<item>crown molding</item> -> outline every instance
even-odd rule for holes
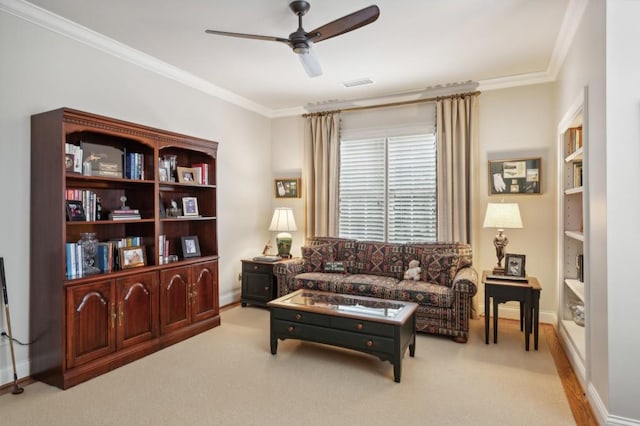
[[[149,55],[137,50],[76,23],[23,0],[0,0],[0,9],[19,18],[44,28],[133,64],[202,92],[216,97],[269,118],[273,115],[273,111],[265,107],[225,89],[219,87],[203,79]]]
[[[434,88],[373,98],[354,100],[343,100],[275,110],[266,107],[213,84],[201,78],[78,24],[23,0],[0,0],[0,9],[19,18],[69,38],[160,75],[268,118],[278,118],[299,115],[316,110],[338,109],[341,107],[370,105],[383,102],[417,99]],[[547,83],[555,81],[572,43],[589,0],[569,0],[569,1],[547,70],[538,72],[488,79],[479,81],[477,90],[485,91]]]

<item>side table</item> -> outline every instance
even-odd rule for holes
[[[516,301],[520,302],[520,326],[522,331],[524,327],[525,341],[525,349],[529,351],[529,338],[533,329],[534,337],[534,349],[538,351],[539,319],[539,300],[541,288],[537,278],[532,276],[527,276],[528,281],[526,282],[490,279],[491,271],[484,271],[482,276],[485,292],[485,343],[489,345],[489,322],[491,299],[493,300],[493,319],[494,343],[497,343],[498,315],[498,307],[499,303],[504,303],[508,301]]]
[[[256,261],[248,259],[242,259],[242,266],[241,306],[245,307],[249,304],[261,306],[266,306],[268,302],[277,297],[277,280],[273,272],[274,265],[280,261],[272,262]],[[285,261],[291,259],[282,259]]]

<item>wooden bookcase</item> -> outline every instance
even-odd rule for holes
[[[33,378],[65,389],[220,324],[219,310],[216,181],[217,142],[188,136],[65,108],[31,116],[30,332],[33,343],[30,348],[31,374]],[[146,254],[146,265],[71,278],[67,274],[66,253],[67,243],[76,243],[84,232],[94,232],[99,242],[135,236],[140,238]],[[125,172],[120,176],[75,173],[66,167],[65,144],[114,148],[119,152],[142,154],[138,166],[142,173],[139,179],[127,179]],[[65,198],[69,190],[91,191],[100,199],[103,212],[102,220],[68,221]],[[177,166],[190,167],[194,164],[208,164],[207,184],[183,183],[160,180],[158,163],[166,155],[175,155]],[[167,217],[163,212],[173,199],[180,206],[182,197],[197,197],[199,215],[194,217]],[[128,206],[139,211],[140,219],[110,220],[107,212],[121,208],[123,195]],[[181,237],[198,237],[200,256],[184,258],[182,251]],[[168,263],[161,257],[160,236],[168,241],[169,254],[177,256],[177,261]]]

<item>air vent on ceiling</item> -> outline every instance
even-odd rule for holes
[[[361,78],[361,79],[344,82],[343,81],[342,85],[347,88],[364,85],[371,84],[374,82],[369,78]]]

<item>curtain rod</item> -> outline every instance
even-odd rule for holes
[[[401,106],[420,103],[431,102],[446,99],[450,99],[468,96],[477,96],[482,93],[479,91],[474,91],[476,92],[460,93],[444,96],[440,96],[422,99],[408,101],[404,101],[384,104],[380,104],[368,106],[354,107],[335,110],[310,113],[303,114],[302,117],[307,118],[307,117],[320,116],[334,113],[358,111],[372,109]]]

